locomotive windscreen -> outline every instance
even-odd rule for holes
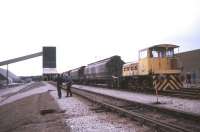
[[[56,68],[56,47],[43,47],[43,68]]]

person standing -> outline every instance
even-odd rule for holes
[[[191,88],[191,75],[189,71],[186,75],[186,79],[187,89],[190,85]]]
[[[72,84],[72,80],[70,76],[67,76],[66,79],[67,88],[66,89],[66,97],[71,96],[72,96],[71,88]]]
[[[61,89],[63,81],[63,79],[59,73],[56,80],[57,82],[57,86],[58,98],[60,99],[62,96]]]

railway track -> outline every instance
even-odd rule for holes
[[[28,85],[19,90],[18,91],[9,93],[1,96],[3,98],[0,102],[0,103],[3,102],[9,98],[20,93],[22,93],[30,90],[36,88],[43,86],[45,86],[45,84],[41,82],[34,82],[36,83],[26,84]]]
[[[106,95],[100,94],[86,90],[74,88],[72,88],[72,92],[83,97],[88,99],[102,106],[106,109],[109,109],[119,113],[121,115],[123,115],[138,121],[139,123],[147,125],[152,127],[155,131],[162,132],[199,132],[200,130],[200,125],[199,120],[200,122],[200,116],[186,113],[178,111],[171,110],[158,107],[147,104],[142,104],[137,102],[133,102]]]
[[[162,94],[170,96],[174,96],[183,98],[196,99],[200,99],[200,88],[182,88],[179,90],[174,90],[176,91],[171,90],[169,91],[165,91],[160,94]]]
[[[182,88],[179,90],[169,90],[157,92],[160,94],[158,95],[164,95],[168,96],[177,97],[191,99],[200,99],[200,88]],[[124,88],[122,89],[116,89],[119,90],[126,91],[135,92],[142,93],[151,94],[155,94],[155,90],[153,88],[151,89],[144,89],[140,90],[142,89],[130,88]],[[84,85],[87,86],[92,86],[104,88],[108,88],[111,89],[106,85],[102,85],[102,84],[100,85]]]

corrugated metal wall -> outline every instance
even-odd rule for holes
[[[192,74],[194,71],[195,73],[197,78],[200,82],[200,49],[195,50],[191,51],[190,51],[177,54],[176,55],[179,59],[181,63],[181,64],[183,67],[183,74],[187,74],[185,73],[190,72]]]

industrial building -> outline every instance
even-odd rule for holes
[[[180,53],[179,53],[175,55],[179,58],[182,68],[183,72],[182,70],[183,75],[184,75],[189,72],[191,74],[195,73],[196,74],[196,78],[199,82],[200,80],[200,49],[196,49],[198,50],[194,50]]]

